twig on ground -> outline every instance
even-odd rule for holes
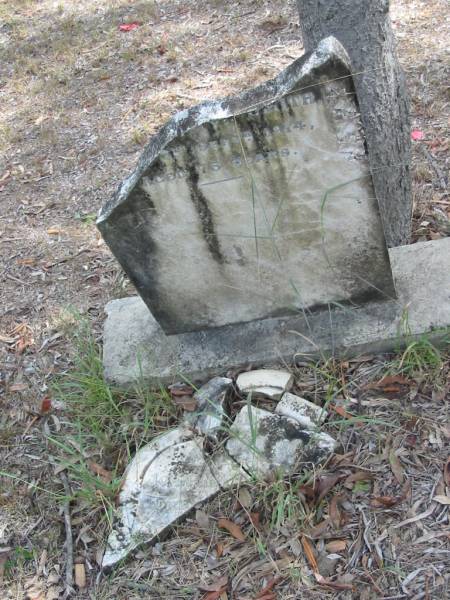
[[[436,160],[429,150],[424,146],[422,148],[428,160],[436,174],[440,185],[443,190],[446,190],[448,183],[446,177],[438,165]]]
[[[71,492],[69,482],[66,473],[61,472],[60,477],[63,484],[65,494],[67,498],[64,504],[64,516],[66,536],[66,587],[65,597],[67,597],[74,593],[73,584],[73,568],[74,563],[73,540],[70,510],[70,502]]]

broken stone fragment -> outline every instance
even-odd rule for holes
[[[233,460],[224,454],[210,458],[203,453],[203,439],[184,429],[175,429],[160,436],[138,451],[127,468],[124,477],[124,483],[119,496],[118,512],[102,561],[102,568],[114,565],[140,544],[152,541],[168,527],[189,511],[197,504],[216,494],[219,490],[236,484],[249,478]]]
[[[274,399],[279,399],[283,393],[291,387],[293,382],[293,377],[289,372],[270,369],[261,369],[242,373],[237,377],[236,384],[239,390],[243,394],[262,394],[270,397]]]
[[[336,448],[336,441],[326,433],[309,431],[292,419],[249,405],[242,408],[230,429],[230,438],[226,445],[229,454],[247,470],[251,473],[264,478],[274,471],[292,472],[300,467],[302,463],[311,463],[318,464],[328,457]]]
[[[286,392],[282,397],[275,409],[275,413],[295,420],[303,427],[307,429],[314,430],[318,428],[323,423],[327,417],[327,412],[322,408],[303,398],[288,392]]]
[[[232,383],[231,379],[223,377],[215,377],[204,385],[194,394],[194,398],[197,403],[197,408],[194,413],[185,414],[185,421],[200,433],[214,437],[222,427],[225,414],[224,405],[226,394]]]

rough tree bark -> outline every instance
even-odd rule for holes
[[[346,49],[351,59],[355,85],[366,135],[370,164],[388,246],[392,247],[408,243],[410,238],[412,209],[411,184],[409,167],[411,146],[410,135],[409,102],[403,73],[398,62],[389,14],[389,0],[297,0],[300,22],[305,50],[310,52],[325,36],[334,35]]]

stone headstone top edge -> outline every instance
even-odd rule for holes
[[[178,112],[152,137],[143,152],[136,168],[132,174],[123,180],[114,196],[104,204],[99,211],[96,224],[100,231],[107,226],[109,216],[128,199],[144,173],[167,145],[177,137],[206,122],[232,117],[272,103],[293,91],[307,91],[308,85],[315,86],[310,80],[333,66],[343,72],[342,77],[351,76],[350,60],[346,51],[340,42],[333,35],[321,40],[315,51],[306,54],[297,59],[272,79],[238,94],[223,99],[206,101]]]

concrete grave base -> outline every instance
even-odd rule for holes
[[[108,381],[122,387],[130,387],[139,380],[148,384],[171,383],[183,377],[190,381],[202,380],[227,370],[251,364],[255,366],[292,361],[295,356],[330,355],[344,356],[367,352],[379,352],[392,350],[418,336],[427,335],[436,343],[441,343],[450,327],[450,238],[391,248],[389,254],[398,298],[357,307],[334,307],[328,311],[286,318],[274,318],[223,327],[206,331],[166,336],[141,299],[134,297],[111,301],[106,307],[107,317],[104,330],[103,360],[105,376]]]

